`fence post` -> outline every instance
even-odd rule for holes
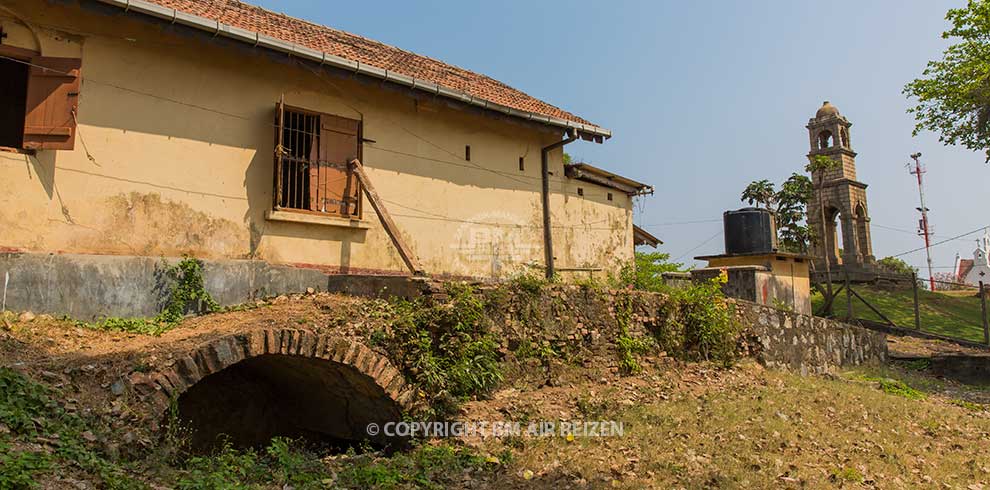
[[[917,274],[913,272],[912,277],[913,294],[914,306],[914,311],[915,329],[919,331],[921,330],[920,307],[919,300],[918,281]]]
[[[983,281],[979,281],[979,292],[981,303],[982,323],[984,334],[984,342],[990,346],[990,326],[988,326],[987,307],[987,303],[984,284]]]

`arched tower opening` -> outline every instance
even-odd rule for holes
[[[833,146],[833,136],[830,130],[823,130],[818,135],[818,149],[822,150],[827,149]]]

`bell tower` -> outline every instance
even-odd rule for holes
[[[815,173],[812,177],[814,191],[808,206],[808,224],[812,235],[811,252],[818,266],[828,256],[831,266],[839,265],[850,270],[871,268],[875,261],[872,248],[866,192],[867,185],[857,180],[855,158],[857,154],[852,150],[850,135],[851,124],[829,101],[825,101],[805,127],[809,130],[810,151],[807,158],[822,155],[840,162],[840,166],[821,175]],[[822,207],[824,203],[824,239],[820,238],[823,234],[822,221]]]

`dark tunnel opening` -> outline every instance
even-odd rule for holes
[[[378,436],[370,437],[367,433],[367,424],[376,423],[380,428],[387,422],[401,421],[401,409],[373,379],[351,366],[323,359],[269,354],[247,359],[205,377],[181,394],[177,401],[177,421],[193,452],[202,453],[214,451],[225,442],[236,448],[265,447],[273,437],[285,437],[304,440],[306,444],[328,452],[339,452],[351,447],[370,444],[373,448],[390,450],[400,448],[405,441]]]

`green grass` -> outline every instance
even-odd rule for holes
[[[974,295],[967,296],[949,295],[920,290],[919,294],[922,331],[978,342],[984,341],[981,318],[981,306],[979,298]],[[911,289],[893,290],[880,290],[861,285],[854,285],[853,290],[862,296],[891,320],[899,327],[914,328],[915,322],[914,318],[913,293]],[[853,296],[853,314],[854,318],[883,322],[882,318]],[[847,310],[846,294],[843,290],[835,300],[833,307],[833,314],[839,318],[845,318]],[[813,308],[817,312],[823,304],[823,296],[815,293],[812,297]],[[833,285],[838,288],[838,284]]]

